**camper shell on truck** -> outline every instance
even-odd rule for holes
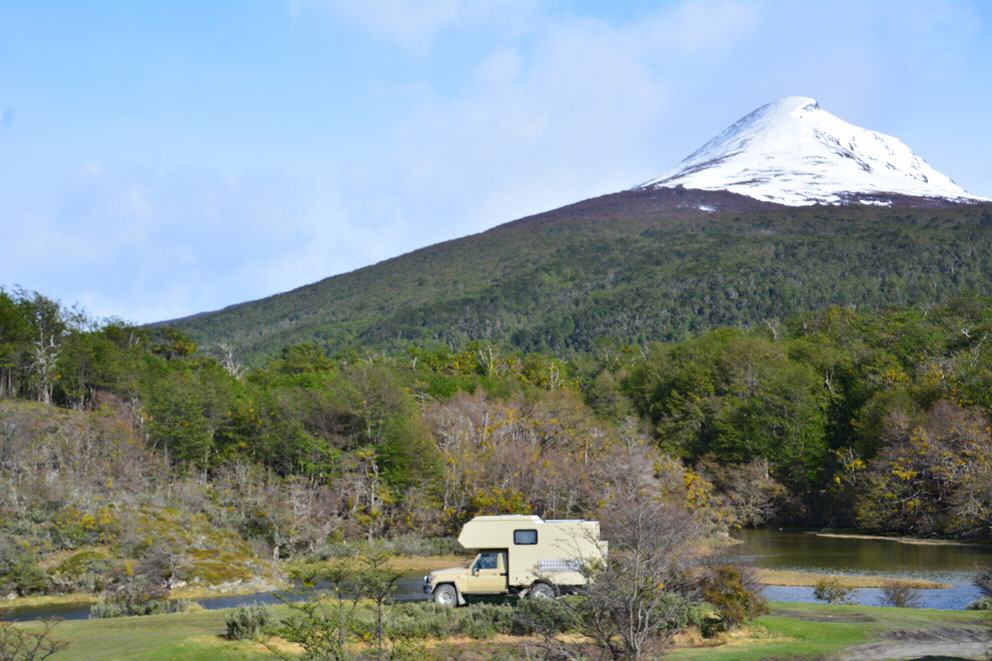
[[[587,582],[583,566],[605,560],[608,548],[607,542],[599,539],[599,522],[582,520],[545,520],[535,515],[500,515],[496,516],[478,516],[466,523],[458,537],[458,543],[467,550],[479,551],[470,566],[434,571],[424,577],[424,592],[432,596],[436,602],[447,605],[464,604],[466,596],[481,595],[509,595],[539,597],[552,597],[580,590]]]

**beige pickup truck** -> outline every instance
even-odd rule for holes
[[[479,551],[470,566],[433,571],[424,578],[423,590],[437,603],[452,606],[466,603],[466,599],[478,595],[511,595],[538,598],[550,598],[580,590],[588,582],[583,567],[605,560],[608,549],[607,542],[599,539],[599,522],[580,520],[545,520],[533,515],[476,516],[464,526],[458,538],[460,546]]]

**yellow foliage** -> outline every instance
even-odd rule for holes
[[[904,481],[909,481],[913,479],[918,475],[917,471],[910,469],[905,469],[893,468],[891,472],[895,476]]]

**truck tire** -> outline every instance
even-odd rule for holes
[[[453,607],[457,605],[458,601],[457,591],[453,585],[447,584],[441,584],[433,591],[433,601],[440,605]]]
[[[550,584],[543,582],[539,582],[532,585],[527,594],[527,597],[533,599],[553,599],[557,597],[556,590]]]

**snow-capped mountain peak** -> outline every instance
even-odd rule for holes
[[[678,187],[707,190],[726,190],[766,201],[795,206],[815,204],[841,204],[857,201],[868,204],[887,204],[886,194],[974,202],[984,200],[968,193],[949,178],[935,169],[897,138],[853,125],[826,111],[812,97],[786,97],[765,105],[740,119],[686,158],[672,170],[637,187],[641,189]]]

